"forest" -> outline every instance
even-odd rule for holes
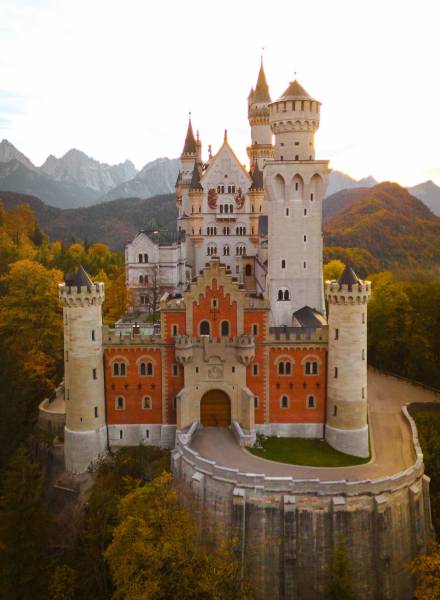
[[[50,240],[37,224],[33,210],[25,204],[7,210],[0,204],[0,423],[0,600],[32,599],[67,600],[79,598],[164,600],[175,597],[178,588],[181,600],[252,599],[252,593],[245,577],[242,581],[233,539],[213,546],[199,538],[196,525],[197,517],[171,485],[166,451],[141,446],[112,454],[98,465],[84,515],[78,526],[77,536],[61,544],[46,496],[44,467],[35,459],[33,449],[42,440],[35,427],[38,403],[54,391],[62,377],[63,340],[61,312],[56,285],[81,262],[90,275],[106,283],[105,322],[113,323],[127,306],[123,256],[100,243],[86,244],[73,240],[68,245]],[[368,352],[370,365],[440,389],[440,269],[408,265],[403,261],[388,270],[366,271],[373,284],[373,296],[369,306],[368,327]],[[427,454],[427,468],[432,480],[433,497],[439,498],[440,454],[438,429],[425,420],[420,423]],[[328,598],[352,598],[347,558],[342,543],[334,559],[333,588],[328,590]],[[336,277],[344,266],[334,255],[325,268],[325,277]],[[412,566],[416,573],[428,573],[427,559]],[[440,551],[438,547],[430,559],[440,566]],[[440,531],[440,515],[434,510],[435,523]],[[437,596],[423,595],[423,589],[417,599],[422,600]],[[346,256],[353,262],[360,252]],[[440,577],[436,589],[440,593]]]

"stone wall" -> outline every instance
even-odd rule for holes
[[[418,442],[415,424],[404,407],[404,413],[412,430],[415,460],[413,467],[393,476],[361,481],[342,481],[299,480],[245,473],[233,468],[225,468],[205,459],[189,447],[195,426],[185,434],[178,433],[176,448],[172,456],[172,468],[175,476],[192,490],[207,521],[203,526],[219,533],[232,530],[238,538],[244,567],[256,589],[258,600],[317,600],[322,599],[327,577],[327,567],[340,533],[344,536],[348,549],[356,594],[363,600],[409,600],[412,596],[412,580],[407,568],[408,564],[417,554],[426,550],[428,542],[433,533],[431,520],[429,494],[429,478],[424,475],[423,458]]]

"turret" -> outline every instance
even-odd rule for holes
[[[248,118],[251,129],[251,145],[246,149],[250,160],[251,170],[253,170],[257,161],[262,170],[265,161],[273,157],[272,134],[269,123],[269,106],[271,99],[263,65],[262,61],[255,90],[251,87],[251,91],[248,97]]]
[[[66,274],[65,282],[59,285],[59,296],[63,306],[65,394],[66,416],[64,443],[65,467],[67,472],[76,474],[84,472],[99,456],[107,450],[107,436],[105,416],[105,402],[102,341],[102,314],[101,309],[104,298],[104,283],[93,283],[81,265],[75,274]]]
[[[338,281],[326,281],[325,291],[329,309],[329,335],[326,440],[334,449],[356,456],[367,457],[369,453],[369,443],[367,413],[367,304],[371,295],[371,282],[360,280],[351,268],[347,266]]]
[[[269,122],[275,137],[275,158],[264,165],[265,212],[268,216],[268,276],[266,280],[266,292],[271,304],[271,326],[290,326],[293,312],[307,305],[321,313],[325,312],[322,273],[322,203],[328,176],[328,161],[315,160],[314,134],[319,124],[319,113],[320,103],[312,98],[295,79],[279,99],[269,105]]]

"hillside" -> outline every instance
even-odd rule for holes
[[[69,243],[74,239],[82,241],[86,240],[90,243],[101,242],[108,244],[113,250],[122,250],[126,241],[132,239],[141,228],[150,228],[153,220],[160,229],[167,229],[171,236],[175,232],[177,212],[175,206],[175,194],[156,196],[148,199],[130,198],[111,201],[84,208],[62,210],[48,206],[36,197],[23,195],[10,192],[0,192],[0,198],[8,209],[27,202],[34,210],[38,224],[47,234],[51,240],[61,240],[65,243]]]
[[[368,189],[364,189],[348,192],[340,192],[324,202],[325,212],[324,242],[326,246],[334,247],[363,249],[369,252],[378,262],[380,269],[398,267],[424,267],[440,264],[440,218],[436,217],[423,203],[397,184],[385,182]]]

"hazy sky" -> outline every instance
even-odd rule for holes
[[[371,175],[409,185],[431,178],[440,184],[440,0],[269,0],[223,0],[219,2],[188,0],[0,0],[0,138],[7,138],[39,166],[50,152],[58,156],[75,146],[98,160],[113,163],[129,158],[139,167],[158,156],[178,157],[182,147],[190,108],[194,126],[200,130],[205,155],[210,142],[215,152],[223,140],[223,129],[228,128],[229,141],[243,161],[247,161],[245,149],[249,139],[246,98],[258,72],[261,50],[264,45],[265,69],[273,100],[281,94],[295,74],[308,92],[322,102],[321,127],[317,137],[317,157],[331,159],[331,165],[356,177]]]

